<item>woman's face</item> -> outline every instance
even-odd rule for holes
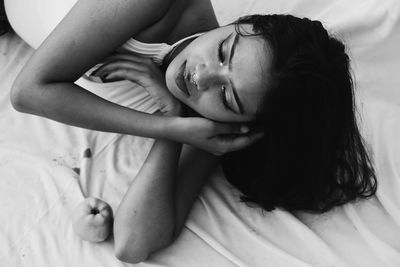
[[[166,72],[166,80],[167,86],[173,95],[185,104],[201,115],[212,120],[227,122],[246,122],[254,119],[259,106],[267,89],[268,78],[272,57],[265,41],[258,36],[248,36],[244,37],[237,34],[233,25],[228,25],[208,32],[192,41],[180,54],[176,56],[169,66]],[[253,33],[251,25],[240,25],[244,32]]]

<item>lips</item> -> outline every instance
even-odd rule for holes
[[[180,67],[179,66],[178,72],[175,78],[175,81],[178,87],[186,96],[190,96],[185,79],[186,74],[185,76],[186,65],[187,61],[185,60]]]

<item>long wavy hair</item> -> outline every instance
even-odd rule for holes
[[[226,154],[222,158],[222,166],[227,180],[242,192],[241,201],[255,203],[269,212],[277,206],[290,211],[301,210],[320,213],[358,198],[366,198],[375,194],[377,187],[376,175],[357,124],[354,88],[350,72],[349,59],[342,42],[329,35],[320,22],[288,15],[253,15],[239,18],[234,24],[237,32],[243,36],[261,36],[272,53],[272,68],[266,75],[268,79],[267,91],[253,127],[263,130],[265,135],[262,140],[243,150]],[[240,24],[251,24],[255,33],[246,33],[241,29]]]

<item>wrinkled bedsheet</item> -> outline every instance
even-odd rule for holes
[[[378,191],[375,197],[336,208],[322,215],[317,215],[300,212],[290,213],[280,209],[266,213],[239,203],[239,192],[225,180],[220,170],[216,171],[197,200],[181,235],[172,246],[154,255],[139,266],[283,266],[400,266],[400,56],[398,49],[400,42],[400,1],[356,0],[351,1],[283,0],[213,0],[219,21],[224,24],[243,14],[256,13],[289,13],[321,20],[325,25],[348,45],[353,65],[362,132],[372,151],[378,178]],[[89,195],[103,198],[115,209],[144,160],[153,140],[145,138],[86,130],[15,111],[9,101],[10,88],[18,72],[33,53],[33,49],[15,34],[9,33],[0,39],[0,266],[9,267],[29,266],[34,267],[54,266],[111,267],[130,266],[120,262],[114,257],[112,238],[102,243],[95,244],[82,241],[74,234],[70,219],[76,205]],[[95,86],[80,79],[78,84],[116,103],[149,112],[148,99],[140,92],[131,97],[124,87]],[[53,5],[48,10],[43,9],[44,1],[28,1],[41,6],[41,21],[51,18],[43,29],[43,35],[24,34],[23,25],[14,23],[16,32],[32,45],[49,32],[65,10],[59,10]],[[93,156],[86,179],[81,178],[73,169],[81,166],[82,153],[87,148],[91,148]],[[129,92],[143,90],[134,84]],[[64,0],[62,7],[70,6],[71,0]]]

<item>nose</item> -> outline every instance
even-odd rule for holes
[[[198,90],[207,90],[215,86],[221,85],[225,82],[227,73],[226,68],[223,64],[197,64],[194,69],[191,79],[194,84],[196,84]]]

